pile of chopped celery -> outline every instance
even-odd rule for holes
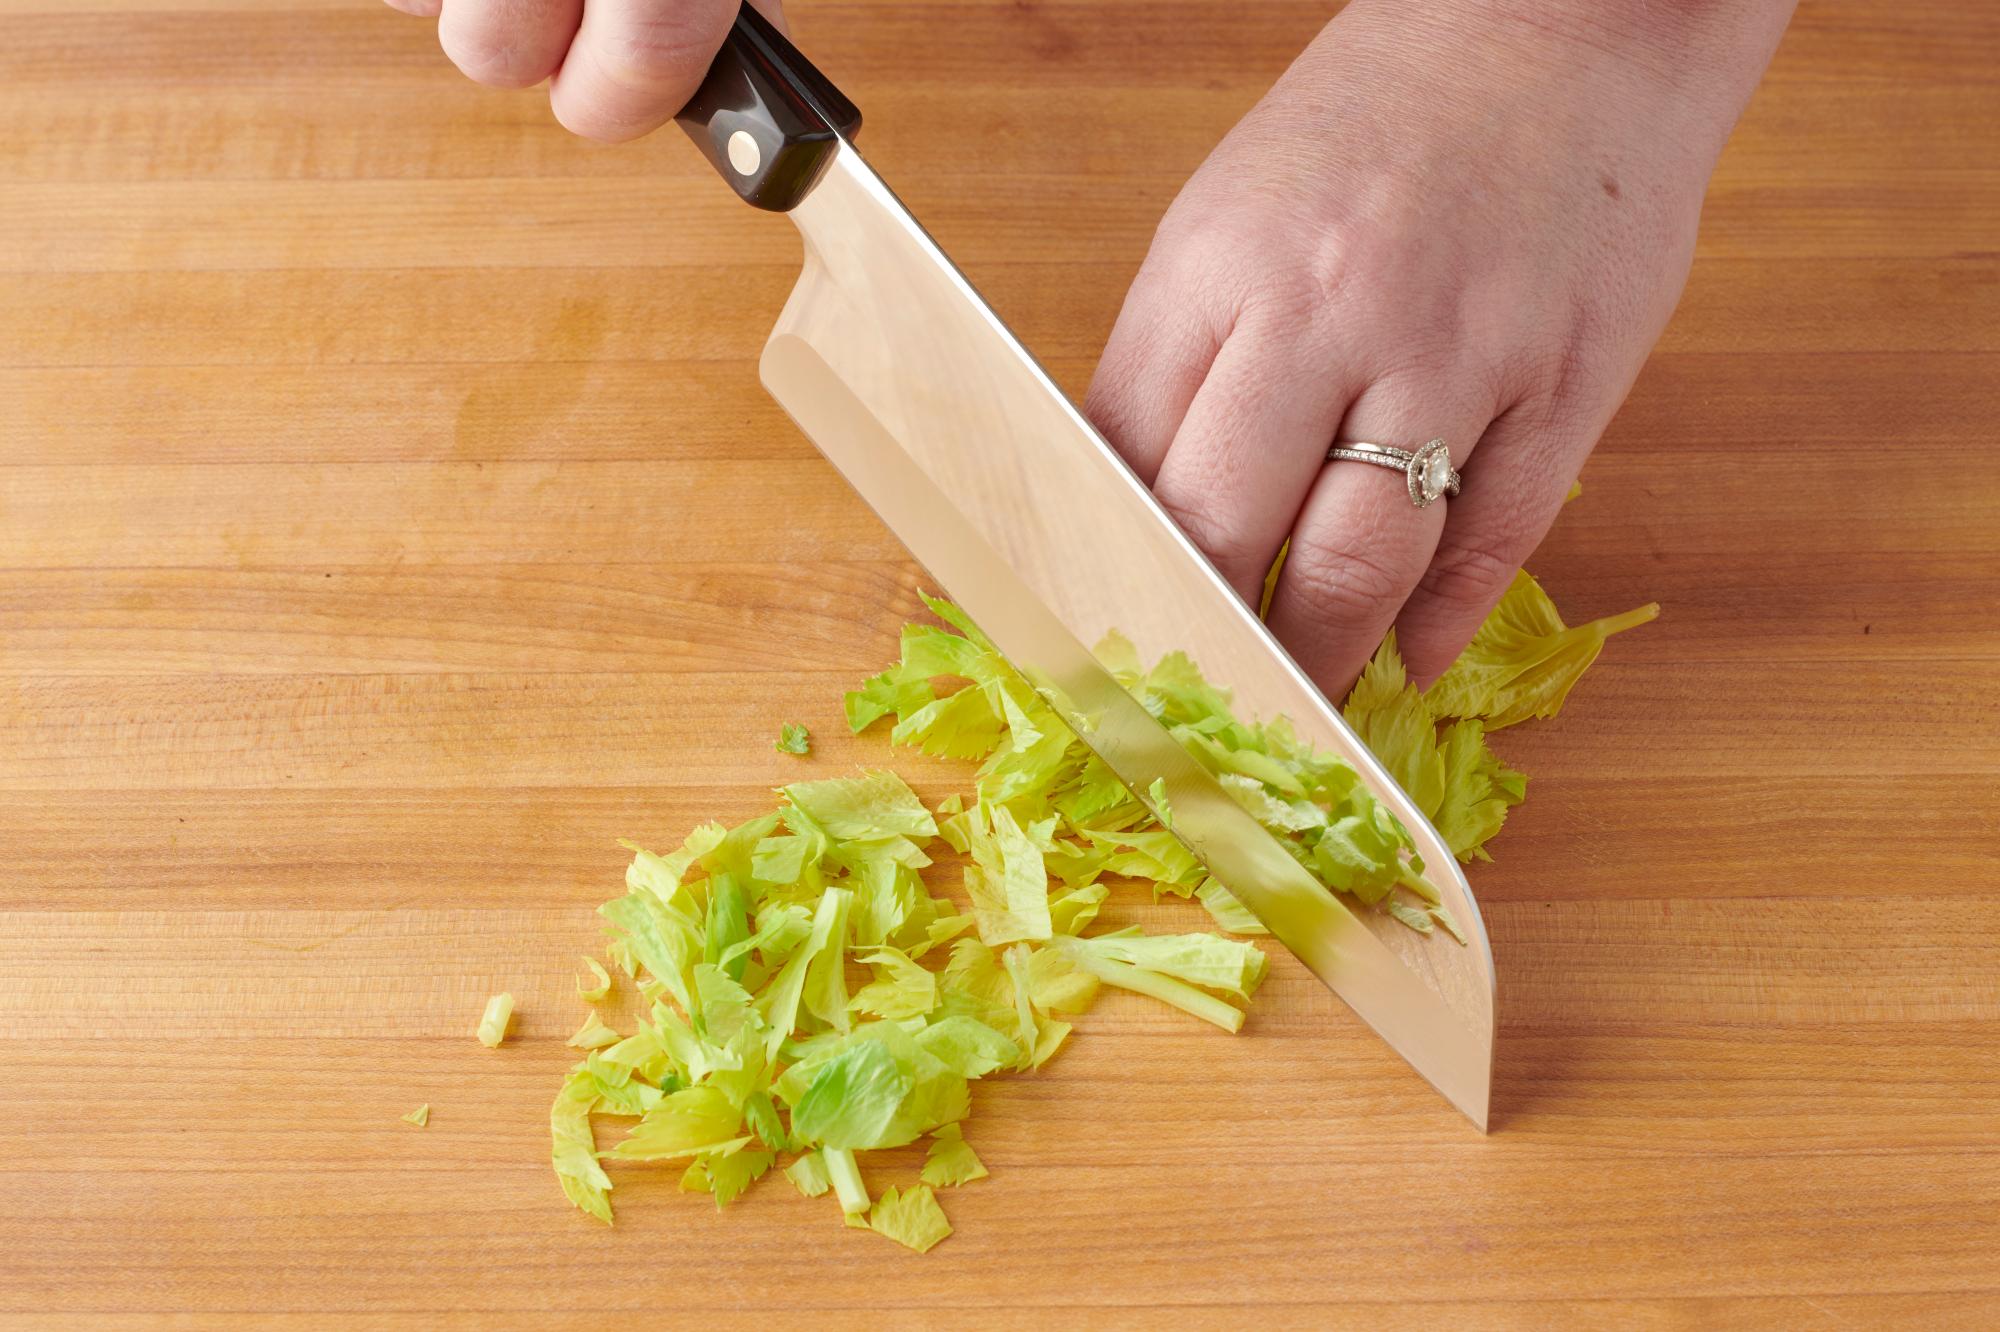
[[[1150,996],[1233,1033],[1268,964],[1256,944],[1208,932],[1149,936],[1136,928],[1092,931],[1116,879],[1199,900],[1227,932],[1264,934],[1254,917],[1176,840],[1162,792],[1136,800],[954,605],[926,598],[943,625],[906,625],[899,661],[845,698],[847,720],[857,733],[893,716],[893,742],[980,763],[973,791],[930,808],[889,771],[787,785],[777,810],[732,828],[706,823],[665,856],[634,846],[625,895],[600,908],[613,929],[607,957],[636,986],[645,1014],[623,1032],[594,1010],[569,1043],[587,1052],[568,1074],[550,1112],[554,1167],[571,1202],[608,1224],[613,1183],[601,1161],[679,1163],[682,1187],[726,1205],[775,1166],[806,1196],[835,1195],[846,1221],[923,1252],[951,1232],[935,1193],[987,1175],[963,1129],[973,1079],[1042,1067],[1105,985]],[[1524,792],[1524,779],[1490,754],[1484,730],[1554,711],[1608,634],[1652,611],[1568,630],[1525,574],[1461,660],[1426,694],[1407,684],[1390,640],[1346,702],[1346,716],[1464,858],[1474,858]],[[1246,724],[1186,656],[1172,653],[1148,669],[1116,638],[1098,649],[1115,676],[1326,886],[1421,931],[1458,931],[1411,853],[1410,837],[1344,763],[1301,742],[1283,719]],[[858,1154],[928,1140],[921,1178],[872,1192]],[[609,970],[587,958],[592,977],[577,992],[594,1005],[616,989]],[[593,1115],[628,1120],[626,1136],[606,1152],[597,1149]]]

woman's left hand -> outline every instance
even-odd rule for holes
[[[1706,18],[1612,34],[1612,4],[1568,11],[1468,0],[1402,4],[1354,0],[1216,150],[1169,208],[1115,327],[1088,397],[1088,413],[1237,590],[1252,601],[1283,543],[1292,544],[1269,611],[1272,627],[1329,695],[1339,698],[1392,625],[1413,676],[1428,682],[1460,652],[1549,526],[1579,468],[1623,398],[1676,303],[1690,263],[1702,196],[1716,155],[1782,29],[1789,4],[1745,2],[1747,37]],[[1332,442],[1363,440],[1410,449],[1442,436],[1464,478],[1462,493],[1419,510],[1396,471],[1324,457]]]

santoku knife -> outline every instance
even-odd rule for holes
[[[804,269],[761,355],[762,383],[935,579],[1064,716],[1079,720],[1082,738],[1142,801],[1162,781],[1178,836],[1205,867],[1368,1024],[1482,1130],[1489,1115],[1495,975],[1482,919],[1446,844],[1298,667],[857,153],[858,110],[747,3],[697,94],[677,118],[721,175],[748,203],[790,216],[804,239]],[[1181,649],[1233,695],[1241,717],[1290,720],[1301,738],[1345,758],[1411,833],[1426,870],[1469,942],[1421,936],[1384,917],[1356,914],[1325,890],[1098,663],[1088,648],[1117,630],[1148,660]]]

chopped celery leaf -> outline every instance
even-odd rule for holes
[[[951,1122],[934,1131],[921,1176],[924,1183],[936,1187],[956,1186],[987,1177],[988,1171],[969,1145],[964,1141],[960,1124]]]
[[[876,1232],[919,1253],[926,1252],[951,1233],[951,1228],[928,1185],[919,1185],[903,1192],[891,1187],[875,1202],[868,1215],[868,1226]]]
[[[1471,643],[1428,691],[1427,698],[1438,716],[1482,718],[1491,731],[1534,718],[1555,717],[1578,678],[1595,661],[1609,636],[1651,621],[1660,613],[1658,603],[1568,628],[1535,578],[1521,570]]]

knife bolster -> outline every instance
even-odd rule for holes
[[[843,139],[853,139],[862,123],[859,110],[764,17],[745,2],[699,89],[675,118],[722,177],[746,202],[769,211],[788,212],[806,197]]]

